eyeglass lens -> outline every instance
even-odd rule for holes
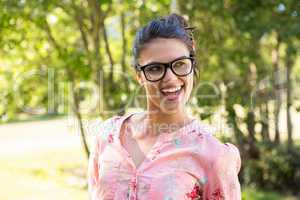
[[[166,66],[162,64],[152,64],[154,65],[149,65],[144,68],[144,72],[147,79],[153,81],[157,80],[162,79],[164,75],[166,70]],[[192,63],[191,59],[186,58],[175,61],[176,62],[172,63],[172,71],[176,74],[174,75],[183,76],[188,74],[191,72],[192,64]]]

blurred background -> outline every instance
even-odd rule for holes
[[[265,200],[291,200],[300,199],[300,20],[300,0],[159,0],[31,0],[0,0],[0,189],[0,200],[67,199],[81,200],[88,199],[87,193],[86,172],[92,137],[98,134],[97,129],[101,121],[110,117],[145,108],[145,95],[134,79],[131,50],[135,32],[150,20],[175,12],[184,16],[196,29],[193,33],[196,39],[197,62],[200,68],[200,78],[194,89],[188,108],[193,115],[217,128],[216,136],[224,142],[232,142],[238,146],[242,159],[242,167],[239,175],[244,200],[260,199]]]

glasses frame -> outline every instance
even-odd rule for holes
[[[172,61],[167,63],[155,62],[147,64],[142,66],[138,64],[135,67],[137,71],[143,71],[143,73],[146,79],[151,82],[156,82],[162,80],[164,78],[167,71],[167,68],[170,68],[173,74],[177,75],[175,76],[183,77],[188,75],[192,72],[194,68],[194,64],[195,60],[194,57],[190,56],[182,56]],[[156,80],[149,80],[146,75],[145,69],[147,66],[156,65],[158,65],[156,64],[163,65],[165,67],[164,70],[164,72],[161,78]],[[183,59],[187,59],[191,60],[192,66],[191,65],[191,70],[186,74],[182,75],[178,75],[173,69],[173,67],[172,67],[175,62]]]

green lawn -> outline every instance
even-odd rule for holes
[[[0,191],[0,200],[61,200],[69,199],[76,200],[87,200],[87,193],[86,176],[87,160],[82,150],[79,135],[71,129],[66,119],[57,119],[55,120],[49,120],[33,122],[34,121],[26,122],[12,123],[0,126]]]
[[[86,165],[82,159],[75,155],[79,152],[53,152],[45,154],[35,155],[31,156],[31,155],[9,160],[1,158],[0,161],[0,178],[1,176],[0,185],[1,189],[0,194],[0,200],[33,200],[37,199],[48,200],[70,199],[75,200],[83,200],[87,199],[86,184],[85,178],[86,174],[85,171]]]
[[[296,200],[296,198],[291,196],[284,196],[279,194],[279,193],[272,191],[264,191],[254,188],[250,187],[242,188],[243,193],[242,196],[242,200]]]

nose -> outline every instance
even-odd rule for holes
[[[173,79],[177,79],[177,77],[172,71],[169,67],[168,69],[167,67],[165,75],[163,79],[164,82],[167,82]]]

